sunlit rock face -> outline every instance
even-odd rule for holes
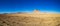
[[[4,14],[0,15],[0,26],[60,26],[60,14],[40,14],[40,12],[36,10],[35,11],[35,12],[31,14],[26,14],[28,13],[24,14],[26,13],[22,14],[24,13],[18,14]]]
[[[34,10],[33,13],[36,14],[40,14],[40,11],[38,10]]]

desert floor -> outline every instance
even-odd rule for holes
[[[10,14],[6,15],[2,14],[1,16],[0,14],[0,26],[60,26],[60,15],[51,15],[45,14],[47,15],[38,14],[40,15],[34,14]]]

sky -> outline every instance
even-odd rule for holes
[[[49,12],[60,13],[60,0],[0,0],[0,13],[11,12],[29,12],[30,10],[30,12],[34,10],[35,9],[37,9],[41,11],[42,12]]]

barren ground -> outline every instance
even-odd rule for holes
[[[7,15],[0,15],[0,26],[60,26],[60,14],[52,14],[54,15],[47,14],[42,14],[44,15],[40,14],[36,15],[38,14],[9,14]]]

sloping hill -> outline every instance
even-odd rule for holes
[[[52,16],[50,15],[49,17],[48,15],[45,16],[44,14],[42,17],[41,15],[36,15],[36,14],[7,14],[7,15],[0,15],[0,26],[60,26],[60,16],[59,15]],[[48,16],[47,18],[46,16]],[[39,16],[39,17],[38,17]],[[51,17],[50,16],[51,16]]]

